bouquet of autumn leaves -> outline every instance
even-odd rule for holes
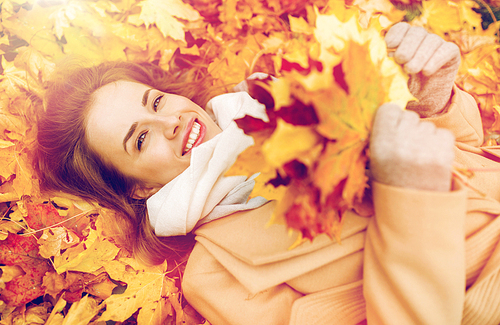
[[[352,209],[364,217],[372,214],[368,177],[366,171],[369,155],[368,146],[371,126],[375,111],[383,103],[394,102],[403,107],[413,98],[407,87],[407,77],[400,67],[388,56],[381,24],[375,19],[364,29],[359,24],[359,11],[340,7],[325,15],[315,11],[315,22],[311,25],[302,18],[290,17],[291,30],[297,36],[285,43],[280,71],[281,76],[276,79],[249,81],[251,95],[266,105],[270,121],[266,123],[248,116],[236,121],[247,134],[254,136],[255,144],[240,155],[236,163],[229,171],[228,175],[261,173],[253,194],[280,201],[273,217],[273,222],[286,223],[289,227],[300,231],[302,238],[312,239],[319,234],[325,233],[340,240],[344,212]]]

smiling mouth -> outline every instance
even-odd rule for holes
[[[185,147],[183,151],[183,155],[190,151],[199,137],[201,132],[201,126],[199,123],[195,122],[194,122]]]

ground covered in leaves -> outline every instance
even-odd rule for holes
[[[93,64],[108,60],[149,61],[169,70],[196,66],[207,71],[214,79],[214,86],[229,89],[254,72],[266,72],[278,78],[273,82],[263,80],[250,83],[250,93],[266,105],[270,120],[267,124],[247,117],[238,121],[239,125],[255,139],[256,145],[244,152],[229,173],[234,174],[261,172],[254,193],[280,202],[273,221],[285,223],[301,232],[303,238],[310,239],[323,232],[337,238],[341,231],[344,210],[355,209],[366,216],[371,213],[365,168],[370,155],[366,150],[373,113],[380,104],[391,100],[404,106],[412,98],[406,86],[407,76],[387,55],[382,35],[396,22],[409,21],[458,44],[463,58],[456,84],[476,98],[482,112],[487,145],[497,145],[500,131],[500,48],[499,35],[500,1],[496,0],[345,0],[280,1],[276,0],[3,0],[0,14],[0,214],[0,324],[208,324],[183,300],[180,285],[182,266],[169,261],[153,267],[140,264],[125,248],[113,225],[114,212],[64,194],[50,196],[40,193],[30,160],[36,134],[36,120],[42,110],[43,86],[59,61],[67,57],[78,56]]]

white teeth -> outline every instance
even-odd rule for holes
[[[198,137],[200,132],[201,126],[201,125],[196,122],[194,122],[192,129],[190,134],[185,148],[183,153],[185,153],[192,148]]]

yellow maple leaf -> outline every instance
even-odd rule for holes
[[[114,294],[105,300],[106,310],[100,317],[98,321],[105,321],[109,320],[120,321],[124,321],[139,309],[138,319],[138,324],[161,324],[166,317],[171,313],[171,306],[166,297],[177,290],[172,280],[166,278],[167,266],[166,262],[161,265],[151,267],[145,266],[133,261],[135,268],[131,267],[128,259],[121,259],[108,262],[105,267],[111,278],[115,280],[127,283],[127,288],[122,294]]]
[[[302,156],[307,156],[311,149],[314,153],[314,148],[319,142],[321,138],[311,127],[305,126],[295,126],[287,123],[280,119],[279,118],[275,131],[268,140],[263,143],[262,151],[268,164],[275,168],[281,167],[284,164],[295,159],[301,160]]]
[[[97,64],[104,61],[104,54],[102,48],[98,42],[95,38],[88,34],[83,32],[82,28],[72,26],[64,29],[64,34],[66,38],[67,42],[64,46],[64,50],[66,54],[80,55],[84,57],[94,63]]]
[[[8,180],[13,175],[15,175],[15,162],[16,152],[14,148],[10,149],[6,149],[0,150],[0,175],[3,179],[4,180]],[[9,190],[13,190],[13,188],[9,188]]]
[[[440,35],[443,35],[445,31],[455,31],[461,29],[462,25],[457,11],[449,5],[450,1],[423,1],[422,5],[423,7],[423,13],[420,19],[424,21],[428,27],[432,28],[432,31]]]
[[[261,196],[269,200],[275,200],[279,201],[283,199],[286,193],[286,186],[279,186],[277,187],[267,182],[269,180],[263,181],[257,177],[255,185],[250,196],[251,197]]]
[[[308,22],[302,17],[294,17],[290,15],[289,16],[290,28],[292,32],[307,34],[312,34],[314,30],[312,26],[310,26]]]
[[[13,324],[17,325],[32,324],[44,324],[51,325],[47,322],[49,314],[48,311],[51,307],[50,303],[43,303],[39,305],[32,305],[19,307],[14,310],[11,314],[5,313],[9,309],[4,310],[4,316],[2,316],[1,325],[7,324],[9,325]],[[57,325],[53,323],[52,323],[52,325]],[[0,307],[1,309],[1,302]]]
[[[43,285],[46,289],[45,290],[46,294],[50,295],[54,298],[56,298],[59,293],[65,288],[66,284],[66,282],[64,276],[55,272],[48,272],[44,275],[43,280]]]
[[[284,52],[282,57],[289,62],[294,63],[298,63],[302,67],[307,68],[309,65],[309,60],[311,47],[307,46],[306,43],[300,41],[295,39],[293,39],[284,44],[283,51]],[[278,68],[281,67],[281,62],[276,64]],[[282,59],[278,57],[280,62]]]
[[[122,11],[125,11],[129,8],[122,8],[122,10],[119,9],[118,5],[110,1],[100,0],[96,1],[98,2],[91,2],[87,4],[94,9],[102,18],[107,17],[112,14],[119,13]],[[119,4],[123,4],[123,1],[122,3]]]
[[[5,265],[4,266],[0,266],[0,270],[2,271],[0,277],[0,285],[2,285],[7,282],[11,281],[16,278],[25,274],[24,270],[19,266],[15,265],[11,266]]]
[[[271,83],[269,92],[273,95],[275,110],[279,110],[282,107],[288,106],[292,104],[292,100],[291,91],[292,93],[291,85],[291,81],[285,78],[280,78]]]
[[[243,37],[225,42],[221,48],[218,57],[216,58],[209,64],[208,69],[213,77],[222,81],[221,85],[236,85],[253,72],[270,72],[268,71],[253,71],[254,64],[254,60],[259,54],[261,50],[261,46],[253,35],[252,37]]]
[[[320,122],[317,127],[317,131],[323,136],[331,140],[341,139],[348,139],[354,142],[359,141],[362,135],[342,120],[342,118],[333,111],[334,107],[343,108],[341,107],[348,108],[348,100],[346,95],[339,88],[335,86],[327,90],[319,92],[316,92],[316,105],[318,117]]]
[[[90,229],[89,236],[77,246],[69,248],[60,256],[54,256],[54,266],[57,272],[60,273],[67,271],[77,271],[91,273],[98,271],[107,261],[114,259],[118,253],[119,249],[116,245],[105,239],[99,238],[96,230]]]
[[[176,40],[184,40],[184,24],[176,18],[191,21],[199,19],[200,17],[199,13],[193,9],[190,5],[184,3],[180,0],[145,0],[138,3],[142,8],[140,19],[142,19],[147,27],[152,24],[156,24],[156,25],[162,33],[164,37],[170,36],[172,38]]]
[[[342,193],[342,197],[347,203],[349,207],[356,208],[357,203],[362,203],[364,193],[366,188],[368,188],[367,181],[368,183],[368,177],[366,174],[366,164],[368,160],[368,157],[366,153],[362,153],[362,151],[366,149],[366,143],[360,143],[356,148],[361,151],[357,156],[355,154],[354,160],[351,165],[349,169],[347,180]]]
[[[240,154],[236,163],[232,165],[225,175],[230,176],[240,175],[251,176],[256,173],[260,173],[255,182],[260,185],[261,189],[266,188],[265,183],[271,179],[276,178],[276,170],[271,166],[267,162],[264,154],[261,149],[263,143],[269,138],[270,133],[267,129],[253,134],[255,145],[251,146]],[[263,195],[263,193],[256,191],[251,195]]]
[[[466,27],[471,30],[476,29],[482,29],[482,19],[480,13],[473,10],[474,9],[480,9],[478,2],[471,0],[454,0],[458,8],[459,15],[462,22],[467,25]]]
[[[472,32],[465,30],[450,33],[450,38],[453,42],[459,46],[462,55],[466,55],[471,52],[484,46],[490,45],[495,43],[498,39],[495,35],[495,31],[497,31],[500,24],[500,22],[495,24],[491,24],[488,29],[484,31],[480,30],[475,30]]]
[[[500,114],[495,108],[500,102],[500,81],[498,71],[500,71],[500,59],[498,52],[500,45],[495,35],[500,25],[500,21],[494,24],[491,24],[487,30],[462,31],[451,35],[452,37],[462,49],[462,59],[457,80],[457,85],[472,95],[478,103],[480,109],[483,122],[483,129],[492,136],[500,132]],[[488,141],[490,135],[484,140]]]
[[[34,81],[38,79],[41,81],[47,81],[51,74],[55,68],[55,64],[49,60],[40,52],[35,49],[30,47],[18,49],[18,54],[14,61],[15,66],[23,70],[29,74],[30,84],[31,88],[40,86]]]
[[[61,255],[61,251],[73,246],[77,245],[80,241],[79,237],[73,232],[69,230],[64,227],[52,227],[44,230],[42,236],[38,240],[39,248],[39,252],[42,257],[47,258]]]
[[[415,20],[415,24],[424,25],[428,29],[437,34],[443,37],[448,33],[454,31],[460,31],[466,23],[470,29],[477,28],[481,28],[481,17],[480,13],[473,11],[473,8],[479,8],[478,4],[474,1],[468,0],[439,0],[431,1],[427,0],[422,2],[422,14],[419,18]]]
[[[365,164],[360,162],[366,162],[366,159],[360,159],[367,144],[367,141],[358,141],[351,145],[345,146],[342,141],[337,142],[328,142],[325,147],[325,150],[318,160],[318,167],[314,170],[313,179],[314,183],[321,191],[321,200],[322,204],[326,204],[326,198],[333,192],[335,188],[341,181],[351,179],[352,184],[349,188],[349,195],[346,195],[349,201],[346,200],[351,208],[353,204],[353,200],[355,196],[351,192],[359,193],[364,191],[367,178],[364,176]]]
[[[355,11],[351,10],[350,18],[345,22],[341,21],[335,14],[321,14],[317,11],[316,26],[314,33],[316,39],[324,49],[332,49],[337,53],[341,52],[344,48],[347,41],[353,41],[358,43],[362,42],[360,33],[361,29],[360,25],[358,24],[356,15],[354,15]]]
[[[8,130],[11,132],[4,135],[10,140],[17,140],[24,139],[26,135],[26,131],[28,130],[29,126],[19,117],[11,114],[0,112],[0,128],[4,130]],[[0,110],[7,111],[6,107],[3,107],[0,103]],[[0,85],[3,86],[7,83],[3,82]]]
[[[370,20],[374,18],[384,19],[383,25],[387,26],[395,22],[402,21],[405,15],[405,11],[399,10],[388,0],[355,0],[352,4],[357,7],[361,10],[359,21],[360,21],[360,25],[366,28],[370,24]]]
[[[19,91],[19,87],[28,88],[26,77],[25,79],[26,72],[22,70],[15,66],[14,62],[9,62],[2,59],[2,67],[4,72],[0,77],[1,83],[1,87],[11,101],[16,98],[20,96]],[[4,113],[8,112],[7,108],[8,104],[3,107]]]
[[[81,300],[72,304],[61,325],[87,325],[97,314],[102,308],[103,306],[99,304],[98,298],[95,298],[88,295],[85,295]]]
[[[67,303],[64,299],[60,298],[59,298],[53,307],[53,309],[49,316],[47,320],[46,325],[61,325],[64,320],[64,316],[61,313],[65,307],[66,307]]]
[[[147,56],[146,60],[149,61],[156,58],[158,51],[163,55],[168,55],[167,53],[172,54],[168,58],[169,60],[176,49],[181,48],[179,49],[185,48],[186,44],[185,44],[184,40],[175,40],[169,37],[165,38],[159,29],[155,27],[151,27],[146,30],[148,46],[147,51]],[[168,71],[168,63],[164,66]],[[167,58],[163,58],[165,61]]]
[[[0,139],[0,149],[3,149],[11,147],[15,145],[15,144],[10,141],[8,141]]]
[[[2,26],[12,34],[10,35],[15,35],[20,39],[25,41],[32,47],[43,53],[52,59],[59,59],[62,57],[63,53],[52,30],[52,22],[46,20],[55,9],[51,7],[44,8],[35,3],[29,11],[21,7],[18,12],[7,19],[2,21]]]
[[[116,22],[111,25],[111,32],[116,36],[128,47],[135,51],[143,51],[147,49],[148,45],[148,39],[146,30],[142,27],[138,27],[130,24],[125,24]]]
[[[13,179],[13,188],[20,199],[23,195],[36,196],[40,191],[38,187],[38,182],[33,174],[32,166],[31,165],[31,161],[26,152],[21,152],[16,158],[16,168],[15,170],[16,178]]]
[[[23,229],[23,228],[20,223],[9,220],[0,220],[0,240],[5,240],[7,237],[9,233],[11,233],[16,234]]]

